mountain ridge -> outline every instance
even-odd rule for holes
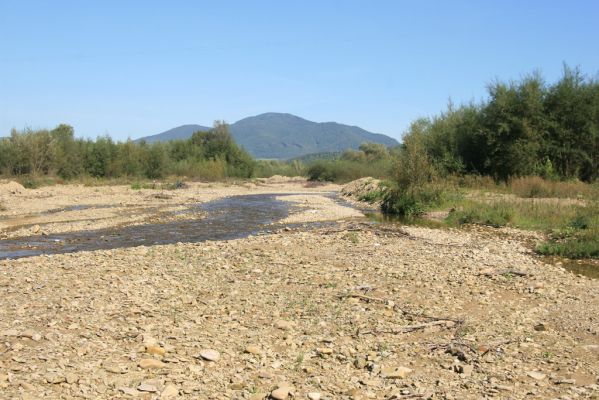
[[[230,125],[230,131],[237,143],[243,147],[254,157],[268,159],[288,159],[319,152],[337,152],[349,149],[356,149],[364,142],[382,143],[388,146],[394,146],[399,144],[396,140],[383,134],[369,132],[362,128],[333,122],[314,122],[292,114],[284,113],[270,112],[244,118]],[[144,140],[148,142],[183,139],[190,137],[195,131],[209,130],[210,128],[200,125],[189,124],[180,126],[158,134],[140,138],[135,141]]]

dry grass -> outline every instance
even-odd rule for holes
[[[528,177],[517,178],[510,181],[509,188],[513,193],[520,197],[529,198],[562,198],[585,199],[591,199],[599,197],[599,187],[596,185],[588,184],[578,181],[554,181],[546,180],[540,177],[532,176]]]

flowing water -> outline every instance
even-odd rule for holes
[[[108,249],[145,245],[168,244],[180,242],[199,242],[209,240],[223,240],[239,238],[277,228],[274,224],[289,215],[290,204],[276,199],[276,195],[263,194],[228,197],[205,203],[192,208],[189,212],[202,212],[208,215],[204,218],[154,224],[150,224],[86,231],[73,232],[4,240],[0,241],[0,259],[10,259],[45,254],[56,254],[87,250]]]
[[[206,213],[205,218],[104,229],[10,239],[0,241],[0,259],[11,259],[46,254],[54,254],[90,250],[122,248],[144,245],[170,244],[180,242],[200,242],[210,240],[228,240],[267,232],[284,226],[276,223],[288,216],[293,204],[275,199],[282,194],[261,194],[228,197],[193,206],[181,213]],[[559,264],[571,272],[599,279],[599,263],[592,261],[581,261],[552,258],[546,258],[546,263]],[[374,223],[387,224],[415,224],[432,228],[438,228],[443,225],[439,222],[422,219],[406,219],[386,216],[379,213],[368,213],[364,210],[367,219]],[[317,223],[289,224],[290,226],[321,227],[335,223]],[[327,195],[343,206],[353,206],[333,194]],[[69,210],[85,209],[92,206],[72,206]],[[47,213],[66,210],[65,209],[47,211]]]

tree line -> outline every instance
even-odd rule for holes
[[[451,174],[477,174],[490,176],[499,181],[505,181],[517,177],[535,175],[550,179],[577,179],[589,182],[599,179],[599,81],[584,76],[579,69],[565,66],[562,77],[555,83],[547,84],[539,73],[533,73],[518,81],[504,82],[496,81],[488,86],[488,99],[478,104],[471,103],[456,107],[450,103],[446,111],[434,117],[420,119],[412,123],[403,140],[403,146],[416,143],[423,148],[439,172]]]
[[[209,179],[218,179],[228,177],[250,178],[254,172],[255,162],[247,152],[236,144],[225,123],[217,121],[211,131],[194,133],[190,139],[156,143],[134,142],[130,140],[123,142],[115,142],[108,136],[100,137],[95,140],[75,138],[73,127],[63,124],[51,130],[12,130],[10,137],[0,139],[0,171],[6,175],[56,175],[66,180],[84,176],[100,178],[111,178],[124,176],[139,177],[154,179],[170,175],[176,175]]]

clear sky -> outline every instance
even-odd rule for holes
[[[0,0],[0,135],[8,135],[11,128],[51,128],[62,122],[75,126],[77,135],[87,137],[108,134],[117,139],[135,138],[156,133],[184,124],[211,125],[216,118],[232,123],[244,117],[270,111],[291,113],[317,122],[338,121],[399,138],[412,119],[432,115],[443,109],[450,97],[456,103],[485,98],[485,85],[494,79],[517,79],[537,68],[549,82],[560,77],[563,61],[594,77],[599,71],[599,1],[499,1],[340,1],[160,1]]]

